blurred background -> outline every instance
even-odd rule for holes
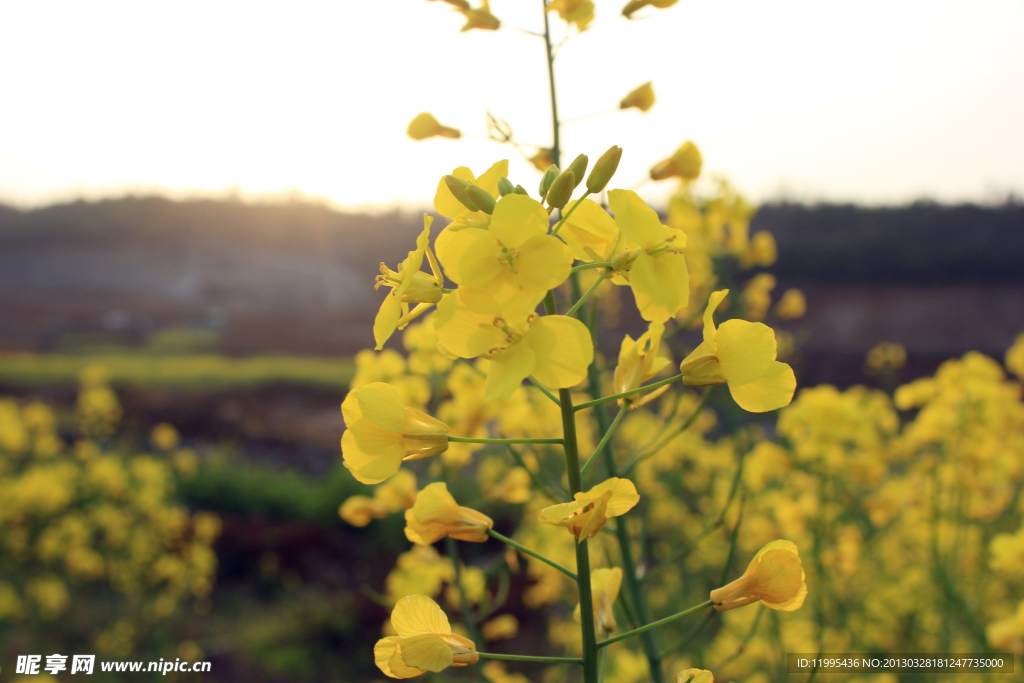
[[[6,105],[0,109],[0,392],[10,420],[0,408],[0,443],[13,452],[17,432],[57,435],[55,451],[84,464],[83,443],[140,455],[157,469],[125,465],[125,484],[163,506],[129,522],[142,535],[175,527],[175,509],[192,516],[189,548],[147,555],[126,540],[125,555],[168,564],[164,607],[122,607],[122,597],[37,587],[38,614],[6,594],[0,557],[0,681],[13,671],[13,655],[97,648],[126,659],[190,658],[212,660],[212,672],[181,679],[219,681],[363,681],[376,677],[365,647],[388,612],[360,587],[375,584],[407,546],[396,517],[364,531],[338,517],[339,503],[361,488],[340,465],[340,410],[360,350],[373,347],[372,325],[381,297],[372,287],[380,261],[394,266],[410,249],[442,175],[463,164],[478,172],[509,157],[512,179],[532,189],[541,175],[527,159],[551,140],[539,11],[523,2],[492,0],[491,9],[503,22],[500,31],[458,31],[465,19],[444,2],[404,0],[388,3],[10,3],[0,6],[0,60]],[[620,18],[621,2],[598,2],[593,26],[561,45],[557,65],[566,159],[619,144],[625,151],[614,186],[632,187],[663,211],[672,188],[644,180],[650,166],[692,139],[704,154],[706,183],[723,174],[756,207],[749,233],[771,232],[778,251],[768,292],[801,290],[807,314],[776,325],[790,335],[799,384],[892,386],[933,373],[941,361],[974,349],[999,359],[1024,327],[1024,4],[1010,0],[832,3],[683,0],[670,10]],[[411,141],[405,127],[422,110],[463,131],[464,140]],[[651,112],[615,111],[626,92],[651,80],[658,100]],[[880,344],[899,344],[905,355],[883,374],[865,365],[867,353]],[[488,140],[487,111],[512,125],[522,150]],[[643,321],[623,315],[604,350],[614,355],[623,332],[637,333]],[[42,477],[34,501],[53,494],[64,472]],[[100,521],[102,502],[85,495],[81,514]],[[131,578],[110,575],[113,593],[132,595]],[[79,615],[54,631],[56,614]],[[51,543],[67,544],[73,529]]]

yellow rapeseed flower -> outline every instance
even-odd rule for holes
[[[630,18],[633,13],[645,7],[650,6],[657,8],[668,8],[675,4],[678,0],[630,0],[623,8],[622,13],[626,18]]]
[[[495,205],[488,229],[470,227],[457,232],[448,240],[442,262],[450,279],[460,285],[459,291],[462,301],[476,313],[501,314],[514,300],[527,308],[535,307],[549,290],[555,288],[568,278],[572,267],[573,257],[569,248],[556,237],[549,235],[549,217],[543,206],[532,198],[518,194],[510,194],[498,200]]]
[[[642,112],[646,112],[652,107],[655,102],[655,97],[651,81],[647,82],[630,92],[620,101],[619,108],[621,109],[636,108]]]
[[[610,261],[618,252],[623,239],[614,219],[598,204],[590,199],[583,199],[571,214],[565,220],[558,235],[565,240],[576,259],[589,262],[602,261]]]
[[[603,637],[617,628],[614,612],[614,605],[621,588],[623,575],[621,567],[603,568],[592,570],[591,579],[592,597],[595,621],[599,636]],[[581,612],[580,605],[577,605],[574,614],[574,619],[580,620]]]
[[[670,358],[658,355],[664,327],[661,323],[650,323],[648,330],[635,341],[627,334],[623,340],[613,381],[614,393],[623,393],[637,388],[654,377],[670,364]],[[647,393],[619,399],[617,404],[621,406],[628,402],[631,408],[639,407],[653,400],[669,389],[666,385]]]
[[[775,360],[777,349],[774,332],[763,324],[733,319],[725,322],[716,329],[713,320],[713,312],[729,292],[721,289],[711,295],[703,317],[704,326],[703,335],[704,340],[680,365],[684,383],[690,386],[703,386],[726,383],[737,405],[750,412],[765,412],[786,406],[791,402],[796,386],[795,376],[790,366]]]
[[[573,502],[550,506],[543,509],[540,514],[539,521],[555,526],[563,526],[569,529],[578,540],[584,540],[597,534],[604,526],[609,518],[620,516],[632,509],[639,501],[639,496],[634,485],[630,480],[621,478],[611,478],[587,491],[575,493]]]
[[[471,542],[485,542],[488,538],[487,530],[493,527],[493,521],[487,516],[470,508],[459,506],[447,489],[447,485],[442,482],[436,482],[427,486],[418,494],[415,504],[405,512],[406,523],[405,534],[410,541],[419,545],[430,545],[444,537]]]
[[[1005,355],[1005,364],[1008,369],[1020,378],[1024,380],[1024,333],[1017,336],[1013,344],[1007,351]]]
[[[483,0],[479,9],[461,9],[462,14],[466,17],[466,23],[460,30],[464,32],[474,29],[487,30],[496,30],[500,28],[501,22],[495,16],[490,13],[489,0]]]
[[[457,291],[444,297],[434,318],[438,338],[446,350],[462,358],[488,357],[490,361],[484,398],[486,402],[507,399],[524,380],[531,375],[544,385],[553,388],[569,388],[582,381],[593,358],[593,343],[589,330],[576,318],[557,315],[538,317],[532,313],[510,310],[503,316],[476,313],[466,306]]]
[[[424,213],[424,227],[417,239],[416,247],[398,267],[397,271],[392,271],[382,262],[380,266],[381,275],[377,276],[375,290],[383,286],[390,288],[376,316],[373,330],[376,343],[376,350],[380,350],[396,329],[401,329],[441,299],[444,279],[439,266],[428,245],[432,217]],[[425,255],[431,267],[432,276],[420,270]],[[410,312],[410,303],[418,304]]]
[[[792,288],[786,290],[781,297],[775,307],[776,315],[785,320],[794,319],[803,317],[806,312],[806,298],[802,291],[798,289]]]
[[[592,0],[552,0],[547,7],[548,11],[557,11],[561,19],[568,23],[574,23],[579,31],[584,31],[594,18],[595,7]]]
[[[445,451],[448,446],[448,428],[445,424],[418,410],[405,406],[397,389],[389,384],[373,382],[350,391],[341,406],[347,428],[341,441],[344,464],[361,483],[372,484],[381,482],[398,472],[401,462],[429,457]]]
[[[757,602],[774,610],[793,611],[801,607],[807,594],[806,578],[796,545],[789,540],[776,540],[765,545],[755,556],[742,576],[726,586],[711,591],[710,597],[718,611],[725,611]]]
[[[713,675],[709,670],[699,669],[688,669],[679,672],[677,675],[677,683],[714,683]]]
[[[418,141],[435,137],[442,137],[456,139],[461,138],[461,132],[457,129],[442,125],[437,120],[433,115],[427,112],[424,112],[417,115],[409,124],[407,130],[407,135],[414,140]]]
[[[687,181],[696,179],[700,174],[702,163],[702,156],[694,143],[687,141],[670,157],[658,163],[650,169],[650,177],[654,180],[661,180],[674,177],[678,177]]]
[[[475,644],[466,638],[453,634],[448,618],[435,601],[425,595],[410,595],[399,600],[392,613],[391,622],[397,635],[384,638],[378,641],[374,648],[375,662],[384,674],[392,678],[411,678],[427,672],[439,672],[451,666],[465,666],[476,663],[479,659]]]
[[[628,190],[613,190],[608,193],[609,202],[617,227],[630,242],[631,252],[616,257],[624,261],[622,268],[632,290],[642,317],[649,322],[665,322],[689,303],[689,276],[683,251],[686,245],[686,233],[663,225],[657,213],[643,202],[635,192]]]

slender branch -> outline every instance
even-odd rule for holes
[[[635,636],[667,624],[686,616],[694,614],[712,606],[713,602],[710,600],[673,615],[626,632],[597,643],[597,648],[602,648],[612,644]]]
[[[604,280],[604,274],[603,274],[597,278],[593,284],[573,305],[565,314],[570,316],[578,310],[581,305],[582,305]]]
[[[556,87],[554,73],[554,55],[551,40],[551,35],[548,14],[547,0],[542,0],[544,20],[544,35],[549,81],[549,88],[553,134],[553,141],[551,152],[553,163],[560,167],[561,146],[560,141],[560,123],[557,108]]]
[[[552,231],[552,235],[556,235],[566,221],[581,203],[585,199],[592,193],[588,189],[582,196],[575,201],[568,211],[561,215],[559,220],[554,227]],[[577,179],[578,182],[583,180],[581,179]]]
[[[622,398],[631,396],[653,389],[682,380],[683,374],[678,375],[624,392],[600,398],[579,404],[574,407],[574,411],[578,411]]]
[[[560,405],[558,398],[549,390],[540,383],[531,375],[527,379],[546,396],[557,405]]]
[[[594,450],[592,454],[583,466],[581,470],[581,477],[585,477],[590,468],[606,445],[609,441],[621,421],[628,410],[628,404],[624,404],[620,409],[609,428],[606,430],[601,440]]]
[[[546,482],[542,481],[533,470],[525,461],[521,453],[514,449],[510,443],[507,447],[510,453],[517,464],[527,472],[534,486],[544,494],[553,500],[558,498],[555,491],[551,490]]]
[[[488,534],[521,552],[529,556],[539,560],[558,570],[575,581],[578,579],[577,574],[548,558],[491,529],[488,529]]]
[[[565,663],[584,664],[583,658],[534,656],[490,653],[477,651],[477,655],[483,659],[489,659],[513,661],[549,663]]]
[[[584,270],[601,267],[604,268],[610,268],[612,264],[609,262],[594,262],[573,267],[571,271],[573,273],[580,272]]]
[[[449,442],[471,443],[492,444],[563,444],[565,440],[556,438],[525,438],[521,439],[509,438],[482,438],[460,437],[450,435],[447,437]]]
[[[690,643],[704,628],[718,612],[712,610],[697,624],[694,627],[687,635],[662,651],[661,656],[665,657],[681,649]]]

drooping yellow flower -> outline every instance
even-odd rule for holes
[[[388,513],[386,506],[381,502],[372,497],[363,495],[352,495],[347,498],[339,508],[339,515],[344,521],[353,526],[360,527],[367,526],[372,520],[385,518]]]
[[[657,8],[667,8],[675,4],[679,0],[631,0],[623,7],[622,14],[627,18],[631,18],[632,14],[646,6],[651,6]]]
[[[466,359],[484,356],[490,359],[484,401],[507,399],[523,381],[530,375],[549,388],[569,388],[582,381],[593,358],[593,343],[589,330],[576,318],[557,315],[538,317],[528,309],[516,305],[500,316],[475,313],[460,299],[461,288],[443,298],[433,319],[440,342],[449,352]]]
[[[629,479],[611,478],[587,491],[575,493],[573,502],[550,506],[543,509],[540,514],[540,521],[548,524],[567,527],[578,540],[584,540],[597,534],[604,526],[609,518],[620,516],[632,509],[639,501],[639,496],[633,483]]]
[[[390,289],[379,310],[374,323],[374,335],[376,343],[376,350],[380,350],[396,329],[401,329],[432,306],[440,301],[444,282],[440,267],[428,245],[432,217],[424,213],[424,228],[417,240],[416,247],[398,267],[397,271],[389,270],[384,263],[380,264],[381,275],[377,276],[375,289],[385,286]],[[420,270],[425,254],[430,265],[432,276]],[[418,304],[410,312],[410,303]]]
[[[400,470],[395,475],[375,489],[373,496],[355,495],[348,497],[339,508],[339,516],[352,526],[363,527],[374,519],[382,519],[391,513],[410,508],[414,504],[417,494],[416,477],[412,472]]]
[[[614,393],[623,393],[637,388],[654,377],[670,364],[670,359],[659,355],[660,342],[665,327],[659,323],[650,323],[648,330],[635,341],[627,334],[623,340],[620,351],[618,364],[615,370],[613,381]],[[639,407],[653,400],[669,389],[666,385],[647,393],[618,399],[618,405],[630,404],[631,409]]]
[[[489,0],[483,0],[479,9],[461,9],[462,14],[466,17],[466,23],[460,30],[464,32],[474,29],[487,30],[498,30],[501,25],[500,20],[490,13]]]
[[[591,579],[592,597],[595,621],[599,636],[603,637],[617,628],[614,612],[614,604],[621,588],[623,575],[620,567],[613,568],[603,568],[592,570]],[[579,621],[581,614],[580,605],[577,605],[574,614],[574,619]]]
[[[689,276],[683,251],[686,244],[686,233],[663,225],[657,213],[643,202],[635,192],[628,190],[613,190],[608,193],[610,207],[614,215],[614,221],[621,232],[631,243],[631,251],[618,257],[624,260],[623,270],[632,290],[642,317],[649,322],[665,322],[689,303]]]
[[[687,141],[670,157],[658,163],[650,169],[650,177],[654,180],[661,180],[674,177],[678,177],[687,181],[696,179],[700,174],[702,163],[702,157],[697,147],[691,141]]]
[[[713,675],[709,670],[699,669],[688,669],[679,672],[677,675],[677,683],[714,683]]]
[[[407,130],[407,135],[414,140],[419,141],[435,137],[443,137],[453,139],[457,139],[461,137],[461,132],[457,129],[442,125],[437,120],[433,115],[427,112],[422,112],[415,117],[409,124]]]
[[[655,97],[651,81],[647,82],[630,92],[620,101],[619,108],[622,109],[636,108],[642,112],[648,111],[655,103]]]
[[[344,464],[361,483],[372,484],[381,482],[398,472],[401,462],[429,457],[445,451],[448,446],[448,428],[445,424],[418,410],[405,406],[397,389],[389,384],[373,382],[350,391],[341,406],[347,428],[341,441]]]
[[[448,618],[434,600],[425,595],[410,595],[399,600],[392,613],[391,622],[398,635],[384,638],[378,641],[374,648],[375,662],[384,674],[392,678],[411,678],[427,672],[439,672],[451,666],[459,667],[474,664],[479,660],[475,644],[466,638],[453,634]]]
[[[579,31],[584,31],[594,18],[595,7],[592,0],[552,0],[548,5],[548,11],[557,11],[561,19],[568,23],[574,23]]]
[[[487,516],[470,508],[459,506],[447,489],[447,485],[442,482],[436,482],[427,486],[418,494],[415,504],[405,512],[406,523],[405,534],[410,541],[419,545],[430,545],[444,537],[449,537],[459,540],[473,542],[486,542],[488,538],[487,530],[493,527],[493,521]]]
[[[716,329],[713,320],[714,311],[730,290],[720,290],[711,295],[703,317],[704,326],[703,335],[704,340],[680,365],[684,383],[690,386],[704,386],[727,383],[731,394],[738,405],[749,412],[765,412],[789,405],[795,391],[796,381],[791,367],[787,364],[776,361],[777,347],[773,330],[763,324],[733,319],[725,322]]]
[[[527,160],[538,170],[543,174],[554,163],[552,150],[547,148],[539,148],[537,152]]]
[[[460,285],[459,291],[462,301],[476,313],[500,314],[515,301],[528,308],[535,307],[548,291],[563,283],[571,272],[573,257],[569,248],[558,238],[548,234],[550,218],[541,203],[525,195],[509,194],[496,202],[488,229],[468,227],[455,233],[448,239],[442,260],[449,278]]]
[[[757,553],[742,576],[726,586],[711,591],[710,596],[717,611],[725,611],[757,602],[774,610],[793,611],[801,607],[807,594],[806,578],[796,545],[789,540],[777,540],[769,543]]]

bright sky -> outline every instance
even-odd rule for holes
[[[522,143],[551,143],[543,40],[514,29],[541,30],[540,0],[492,0],[492,11],[505,22],[500,32],[459,32],[463,18],[442,2],[419,0],[337,0],[279,3],[187,1],[32,2],[0,3],[0,200],[25,205],[144,191],[210,194],[236,188],[244,195],[297,192],[348,206],[428,207],[440,176],[463,164],[479,173],[499,158],[512,158],[511,179],[533,189],[539,177],[511,148],[481,139],[411,141],[403,135],[409,119],[425,110],[469,136],[485,136],[484,106],[510,122]],[[593,159],[613,143],[626,150],[614,185],[629,187],[644,177],[648,167],[690,138],[700,146],[709,172],[725,174],[754,200],[777,198],[894,203],[925,197],[948,201],[993,201],[1024,192],[1024,6],[1022,0],[772,0],[682,0],[669,10],[643,10],[632,23],[618,16],[624,0],[600,1],[592,29],[565,42],[556,64],[561,114],[568,119],[614,108],[625,93],[651,79],[659,101],[649,113],[616,112],[565,126],[567,158],[584,151]],[[651,202],[663,197],[668,188],[651,182],[641,189]]]

